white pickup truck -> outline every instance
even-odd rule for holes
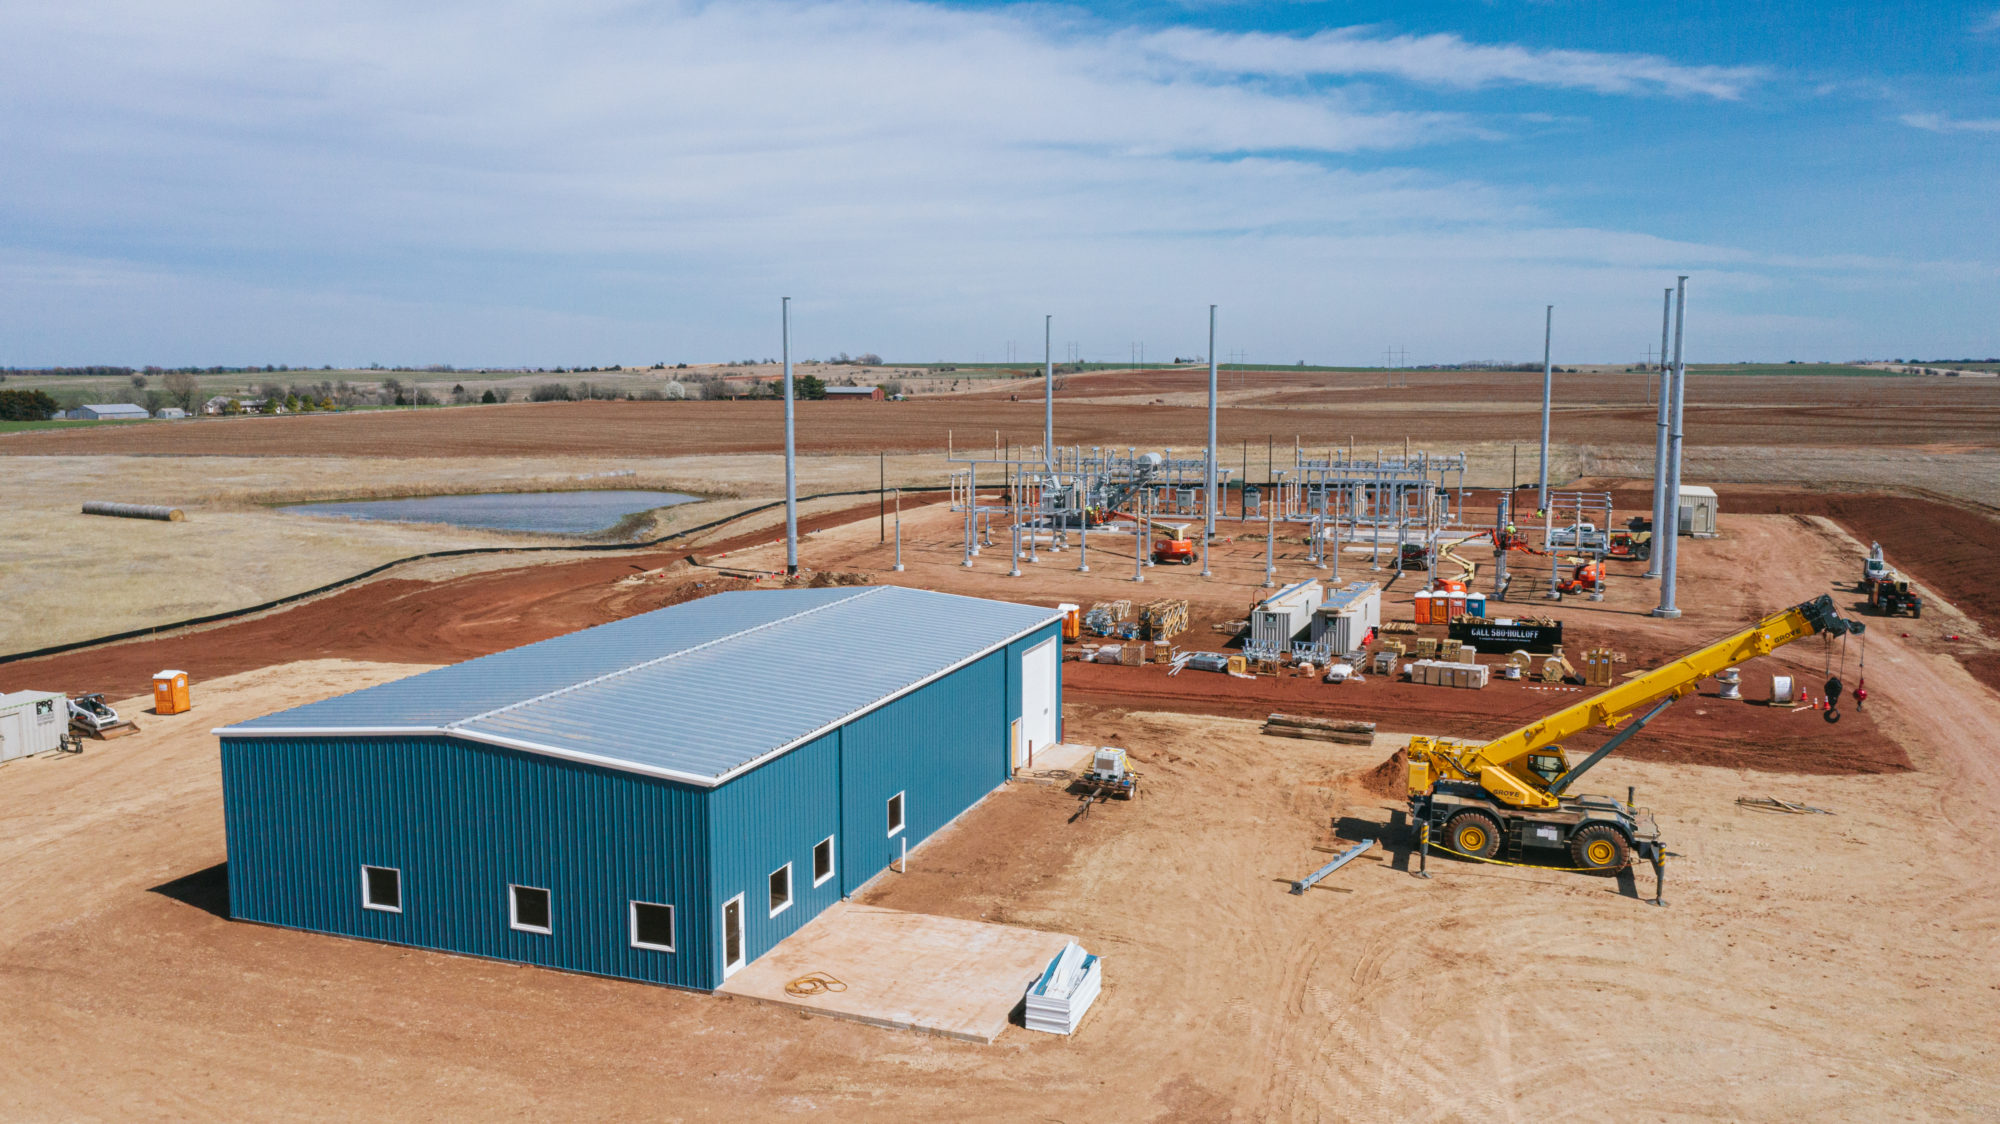
[[[1565,546],[1570,547],[1580,547],[1588,540],[1595,540],[1599,530],[1593,522],[1585,521],[1553,529],[1548,534],[1547,545],[1551,547]]]

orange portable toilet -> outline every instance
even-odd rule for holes
[[[1419,624],[1430,623],[1431,615],[1431,600],[1432,592],[1428,587],[1418,591],[1413,599],[1413,604],[1415,615],[1415,622]]]
[[[1434,624],[1448,624],[1450,619],[1450,607],[1449,592],[1441,587],[1432,591],[1431,619]]]
[[[1081,608],[1078,604],[1062,603],[1057,606],[1057,610],[1063,614],[1062,635],[1065,642],[1075,642],[1081,638]]]
[[[155,714],[170,715],[184,713],[191,709],[188,675],[185,671],[165,670],[156,674],[153,679]]]
[[[1466,595],[1459,591],[1453,591],[1448,595],[1449,603],[1449,608],[1445,619],[1447,623],[1465,614],[1466,608]]]

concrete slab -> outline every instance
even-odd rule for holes
[[[1097,747],[1093,745],[1061,743],[1053,746],[1039,748],[1034,752],[1032,765],[1025,765],[1016,771],[1014,779],[1028,782],[1068,784],[1071,777],[1049,777],[1041,775],[1062,770],[1076,776],[1087,770],[1091,756]]]
[[[911,1030],[985,1044],[994,1041],[1007,1026],[1027,987],[1072,937],[1005,925],[940,917],[839,902],[762,957],[736,973],[718,990],[722,993],[893,1029]],[[785,990],[789,981],[820,972],[846,984],[845,990],[796,997]]]

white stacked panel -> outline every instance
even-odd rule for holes
[[[1039,978],[1028,988],[1025,999],[1024,1023],[1030,1029],[1048,1033],[1072,1034],[1101,990],[1101,966],[1099,958],[1088,954],[1076,943],[1070,941]]]

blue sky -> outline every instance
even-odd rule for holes
[[[1646,5],[1597,2],[1044,4],[796,3],[469,2],[28,0],[0,9],[0,363],[594,364],[772,356],[778,296],[794,296],[797,355],[868,351],[907,360],[1038,355],[1042,313],[1055,314],[1057,351],[1121,360],[1142,340],[1149,358],[1204,352],[1207,304],[1221,304],[1219,353],[1268,362],[1371,363],[1396,346],[1414,363],[1538,356],[1543,304],[1555,303],[1558,359],[1629,362],[1657,344],[1660,289],[1689,273],[1688,346],[1692,360],[2000,355],[2000,4]]]

